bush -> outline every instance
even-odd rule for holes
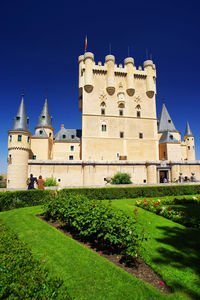
[[[115,174],[111,181],[111,184],[130,184],[132,183],[131,179],[131,175],[127,173],[121,173],[119,172]]]
[[[71,299],[63,285],[63,281],[56,278],[49,278],[48,271],[44,266],[45,261],[39,262],[33,258],[31,250],[27,247],[25,243],[19,240],[16,234],[9,229],[1,220],[0,225],[0,264],[1,268],[0,277],[0,299],[67,299]]]
[[[47,202],[51,199],[55,197],[56,193],[56,191],[46,190],[28,190],[24,191],[18,191],[12,192],[8,191],[0,193],[0,211],[8,210],[21,207],[34,206],[43,204]]]
[[[144,233],[136,227],[136,218],[127,216],[122,211],[111,207],[111,203],[104,203],[101,201],[90,200],[82,195],[71,195],[67,198],[60,196],[44,205],[44,215],[46,219],[59,220],[66,224],[71,229],[76,231],[79,235],[87,240],[96,241],[105,247],[107,247],[116,253],[123,255],[127,258],[137,257],[142,242],[144,239]]]
[[[43,186],[47,187],[54,186],[58,186],[58,183],[56,181],[56,177],[55,179],[52,175],[52,177],[47,177],[45,180],[45,185]]]

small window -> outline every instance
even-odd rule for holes
[[[40,130],[39,133],[41,136],[43,134],[43,130]]]
[[[74,159],[73,155],[70,155],[69,158],[69,160],[73,160]]]
[[[145,180],[144,178],[143,183],[146,183],[146,179]]]
[[[71,139],[74,139],[76,137],[73,135],[71,135]]]
[[[193,148],[194,150],[194,145]]]
[[[45,116],[42,116],[42,120],[45,120]]]
[[[70,146],[70,150],[73,151],[74,151],[74,146]]]
[[[33,160],[36,160],[36,155],[33,155]]]
[[[190,150],[190,146],[188,146],[188,150]]]
[[[16,121],[19,121],[20,119],[20,117],[18,115],[16,118]]]
[[[27,118],[27,124],[29,124],[29,118]]]
[[[58,182],[61,182],[61,179],[58,179]]]
[[[120,132],[120,138],[124,138],[124,132]]]
[[[19,142],[22,141],[22,135],[18,135],[18,140]]]
[[[66,139],[66,135],[62,135],[62,138],[65,139]]]
[[[171,123],[171,120],[168,120],[168,123]]]
[[[187,140],[189,141],[189,137]]]
[[[8,164],[11,164],[12,162],[12,157],[10,153],[8,159]]]
[[[30,137],[27,137],[27,141],[29,144],[30,138]]]
[[[101,110],[101,115],[105,115],[105,109],[103,107]]]
[[[170,135],[170,139],[173,140],[173,135]]]
[[[139,138],[142,139],[143,139],[143,133],[139,133]]]
[[[121,156],[119,155],[121,154],[117,153],[117,157]]]
[[[166,152],[162,153],[165,155],[163,156],[166,156]]]
[[[104,124],[102,124],[102,131],[106,132],[105,131],[107,130],[107,126]]]
[[[10,143],[12,140],[12,135],[10,135],[9,137]]]
[[[53,136],[52,135],[52,133],[49,133],[49,137]]]
[[[123,110],[119,110],[119,115],[122,116],[123,116]]]
[[[141,112],[139,111],[137,111],[137,117],[140,117],[141,116]]]

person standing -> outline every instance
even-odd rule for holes
[[[28,184],[29,182],[28,186],[28,190],[33,189],[35,189],[34,185],[35,181],[37,184],[37,178],[32,176],[34,175],[32,174],[30,174],[30,178],[28,180]]]
[[[37,179],[38,189],[44,189],[44,186],[45,182],[41,175],[40,174],[38,181]]]

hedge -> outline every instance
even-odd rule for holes
[[[44,204],[53,198],[58,194],[64,197],[71,195],[83,195],[90,199],[96,200],[129,198],[148,197],[176,196],[181,195],[191,195],[200,194],[200,185],[177,185],[175,186],[163,186],[129,187],[119,187],[97,188],[75,188],[63,189],[59,191],[47,190],[32,190],[9,192],[10,191],[0,193],[0,211],[7,210],[20,207],[32,206]]]
[[[55,197],[56,191],[48,190],[27,190],[25,191],[18,191],[12,192],[8,191],[0,193],[0,211],[8,210],[21,207],[34,206],[43,204],[47,202],[54,197]]]
[[[0,299],[67,299],[71,299],[66,288],[63,284],[63,281],[58,278],[51,278],[48,273],[48,269],[44,265],[45,261],[40,262],[34,259],[31,251],[23,241],[19,240],[17,235],[11,230],[0,220],[0,294]]]

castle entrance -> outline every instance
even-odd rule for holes
[[[159,182],[162,183],[169,182],[170,180],[169,174],[169,170],[159,170]]]

